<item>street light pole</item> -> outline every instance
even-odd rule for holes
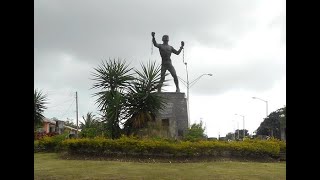
[[[178,76],[178,77],[187,88],[187,103],[188,119],[188,126],[190,129],[190,104],[189,95],[190,93],[189,94],[190,89],[201,77],[205,75],[212,76],[212,74],[208,73],[210,74],[203,74],[201,75],[197,78],[190,82],[189,83],[188,73],[187,62],[184,62],[184,63],[186,67],[187,81],[184,80]]]
[[[266,119],[268,116],[268,101],[257,97],[252,97],[253,99],[257,99],[265,102],[266,104]],[[271,127],[271,136],[273,136],[273,130]]]
[[[254,97],[251,98],[256,99],[257,99],[265,102],[266,104],[266,117],[268,117],[268,101],[264,100],[260,98]]]
[[[238,141],[240,139],[239,136],[240,133],[239,128],[239,122],[237,122],[238,132]]]
[[[187,104],[188,118],[188,128],[190,128],[190,111],[189,96],[189,89],[190,87],[188,75],[187,62],[184,63],[186,67],[187,81]]]
[[[232,120],[233,130],[233,140],[235,140],[235,131],[236,133],[235,128],[235,120]]]
[[[244,115],[236,114],[234,115],[237,115],[242,116],[243,120],[243,139],[245,136],[245,122],[244,118],[245,116]]]

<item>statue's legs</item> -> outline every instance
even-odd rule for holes
[[[180,92],[179,85],[178,77],[177,76],[175,69],[172,65],[169,65],[168,68],[168,70],[174,79],[174,81],[176,88],[176,92]]]
[[[161,88],[165,79],[165,73],[167,69],[167,67],[163,65],[161,67],[161,77],[158,87],[158,92],[161,92]]]

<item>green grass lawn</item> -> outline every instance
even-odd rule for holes
[[[34,173],[35,179],[166,179],[170,180],[175,179],[229,179],[242,179],[249,180],[253,179],[272,180],[286,180],[286,162],[281,162],[272,163],[250,162],[224,161],[212,162],[190,163],[150,163],[128,162],[107,161],[89,160],[67,160],[59,159],[58,154],[54,153],[34,153]]]

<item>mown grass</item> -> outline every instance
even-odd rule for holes
[[[109,161],[87,160],[68,160],[60,159],[58,153],[34,153],[34,173],[35,179],[166,179],[170,180],[175,179],[226,179],[267,180],[279,180],[286,179],[286,162],[281,162],[272,163],[250,162],[224,161],[193,163],[150,163],[128,162]]]

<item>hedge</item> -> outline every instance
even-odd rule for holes
[[[139,156],[155,156],[186,157],[197,157],[201,156],[220,157],[270,157],[275,158],[279,157],[280,150],[285,152],[286,145],[284,142],[276,140],[251,140],[227,142],[225,141],[197,141],[199,142],[182,141],[158,140],[147,139],[141,140],[124,136],[119,139],[111,140],[113,139],[98,138],[90,139],[86,138],[80,139],[72,139],[58,140],[53,137],[46,137],[35,142],[34,146],[37,151],[65,151],[71,154],[91,155],[100,156],[106,156],[115,154]]]
[[[61,146],[61,142],[65,140],[67,136],[67,133],[64,134],[52,136],[46,136],[42,137],[39,139],[34,141],[34,152],[44,151],[51,152],[60,151],[62,149]]]

